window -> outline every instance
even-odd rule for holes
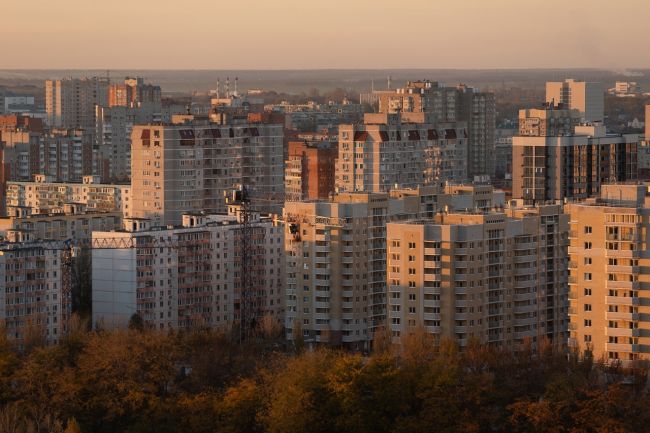
[[[592,322],[591,319],[585,319],[584,322],[584,326],[586,327],[590,327],[592,326]]]
[[[592,274],[590,273],[584,273],[584,280],[587,281],[591,281],[592,279]]]
[[[592,336],[587,334],[585,334],[584,336],[584,340],[587,344],[588,343],[592,341]]]
[[[416,244],[413,242],[409,242],[409,249],[413,249],[416,248]]]
[[[592,294],[592,292],[591,288],[584,288],[584,296],[591,296]]]
[[[584,265],[591,265],[592,263],[592,258],[588,257],[586,258],[584,258]]]
[[[416,299],[416,294],[409,294],[409,300],[411,301],[415,301]]]
[[[587,312],[592,311],[592,305],[590,304],[584,304],[584,312],[585,310]]]
[[[585,226],[584,229],[584,233],[587,234],[591,234],[592,232],[592,227],[590,226]]]
[[[592,243],[590,242],[585,242],[584,245],[584,249],[591,249],[592,247]]]

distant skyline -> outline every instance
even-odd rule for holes
[[[646,0],[549,0],[534,2],[514,0],[288,0],[262,1],[186,0],[182,2],[167,0],[115,0],[105,3],[83,0],[37,0],[30,3],[12,2],[3,5],[3,24],[0,28],[1,69],[323,69],[460,68],[600,68],[618,70],[629,68],[650,68],[650,58],[647,54],[647,20],[650,15],[650,3]]]

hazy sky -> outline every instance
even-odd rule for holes
[[[599,67],[614,69],[630,67],[650,67],[650,0],[228,0],[34,0],[27,2],[3,1],[0,19],[0,69],[13,68],[153,69],[158,68],[189,69],[397,68],[462,68]]]

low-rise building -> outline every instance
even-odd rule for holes
[[[6,237],[16,237],[18,232],[27,234],[34,240],[89,241],[94,231],[105,231],[118,230],[122,228],[122,212],[118,211],[98,212],[87,212],[85,205],[77,203],[64,204],[63,212],[45,214],[43,213],[32,214],[32,207],[10,207],[7,217],[0,217],[0,236]]]
[[[9,212],[14,208],[30,208],[30,214],[38,214],[65,213],[64,207],[68,204],[83,204],[88,212],[120,212],[126,217],[130,216],[132,209],[130,195],[131,185],[103,184],[99,182],[99,178],[92,176],[84,176],[81,183],[69,183],[55,182],[51,177],[43,175],[36,175],[34,182],[23,182],[15,181],[7,182],[6,203]]]

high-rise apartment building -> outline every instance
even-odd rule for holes
[[[513,185],[512,194],[514,198],[521,198],[527,203],[541,203],[551,200],[580,199],[598,195],[601,185],[605,183],[633,180],[637,178],[637,150],[639,142],[639,136],[635,134],[606,134],[604,126],[576,126],[574,135],[546,136],[513,136]]]
[[[0,316],[7,339],[16,344],[18,348],[23,348],[25,344],[43,342],[53,344],[66,334],[68,321],[71,313],[72,293],[71,261],[70,250],[61,242],[35,240],[27,233],[16,233],[20,236],[0,245]]]
[[[287,202],[284,209],[286,277],[285,290],[285,327],[288,339],[303,338],[308,342],[326,343],[360,349],[368,349],[374,329],[385,322],[385,270],[386,264],[385,241],[386,222],[392,218],[417,216],[420,211],[420,196],[392,199],[385,193],[339,193],[330,201],[302,202]]]
[[[467,132],[464,124],[453,123],[439,123],[435,125],[429,122],[431,116],[426,112],[389,114],[385,113],[365,115],[363,124],[347,125],[339,125],[339,153],[336,169],[336,187],[341,191],[385,192],[394,189],[432,185],[445,180],[460,182],[467,180]]]
[[[93,148],[93,174],[101,177],[103,181],[120,182],[130,179],[131,167],[131,135],[134,124],[148,124],[160,121],[162,117],[160,104],[142,103],[135,107],[127,106],[95,107],[95,130]]]
[[[62,130],[54,129],[44,133],[20,130],[0,132],[0,137],[4,143],[4,148],[2,154],[4,165],[4,177],[8,180],[32,180],[35,174],[44,174],[60,181],[81,181],[83,176],[91,174],[92,166],[92,135],[84,130]]]
[[[650,360],[650,297],[646,289],[650,289],[650,258],[648,246],[650,241],[650,195],[647,184],[613,184],[603,185],[600,198],[568,205],[567,212],[570,216],[570,281],[570,311],[570,346],[579,350],[591,352],[595,358],[611,362],[621,362],[628,367],[633,360]]]
[[[245,186],[253,207],[259,211],[279,214],[284,198],[283,124],[251,123],[247,117],[228,116],[222,112],[214,116],[202,118],[190,115],[175,117],[176,122],[168,124],[137,125],[133,128],[132,137],[131,165],[133,216],[153,219],[155,224],[180,224],[182,214],[189,211],[224,212],[226,208],[223,194],[241,185]]]
[[[469,177],[484,175],[494,176],[495,114],[495,99],[493,93],[481,92],[474,88],[461,84],[455,87],[446,87],[439,83],[426,80],[422,81],[407,82],[406,86],[393,92],[386,91],[379,93],[379,109],[380,113],[415,112],[424,112],[433,113],[435,122],[465,122],[468,135],[466,156],[467,172]]]
[[[266,316],[279,324],[282,320],[283,228],[278,226],[270,217],[252,213],[248,229],[253,246],[249,250],[248,268],[242,268],[242,226],[239,208],[231,206],[227,215],[184,214],[181,226],[175,227],[152,227],[149,220],[125,219],[125,231],[94,232],[92,256],[93,323],[109,329],[127,326],[131,317],[137,313],[147,326],[158,329],[187,329],[195,327],[205,327],[229,329],[240,321],[243,273],[251,274],[250,303],[256,323],[261,323]]]
[[[604,89],[601,83],[595,82],[591,82],[577,81],[573,79],[567,79],[563,82],[546,82],[546,103],[553,105],[563,104],[566,108],[579,110],[582,122],[602,122],[604,119]]]
[[[161,99],[161,90],[160,86],[148,84],[144,84],[144,78],[140,77],[131,78],[127,77],[122,84],[110,84],[108,91],[108,107],[118,106],[131,107],[136,107],[142,104],[156,104],[160,105]]]
[[[285,326],[288,339],[302,338],[309,343],[326,343],[360,349],[367,348],[376,329],[386,324],[386,224],[391,221],[431,216],[440,208],[469,209],[486,207],[502,203],[503,196],[494,192],[491,186],[449,185],[441,189],[437,185],[410,190],[393,190],[389,193],[338,193],[329,200],[303,202],[287,202],[284,209],[286,277],[285,290]]]
[[[548,206],[468,213],[440,213],[433,218],[391,223],[387,224],[387,270],[389,326],[396,341],[418,329],[442,338],[453,340],[463,348],[472,337],[483,343],[514,349],[527,340],[534,343],[548,340],[558,347],[565,347],[567,326],[566,313],[567,286],[566,257],[567,219],[557,204]]]
[[[45,80],[45,100],[48,126],[55,128],[80,128],[92,130],[94,126],[95,105],[105,106],[108,102],[108,91],[109,83],[107,78],[91,77],[93,78],[68,78],[57,80]]]
[[[285,201],[297,201],[319,199],[325,199],[334,192],[335,184],[335,164],[338,153],[337,144],[333,142],[324,140],[289,140],[288,145],[288,158],[285,164]]]
[[[51,177],[60,182],[81,182],[84,176],[92,175],[92,146],[93,134],[86,130],[78,129],[58,130],[54,129],[42,136],[37,159],[39,168],[38,173]],[[31,160],[29,165],[35,165],[35,161]]]
[[[519,136],[536,136],[534,137],[573,135],[576,127],[580,122],[580,113],[575,109],[567,109],[555,106],[545,105],[543,108],[523,109],[519,111]]]

